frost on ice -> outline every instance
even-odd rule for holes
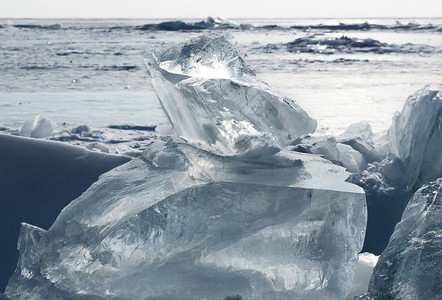
[[[163,106],[180,137],[165,137],[149,145],[140,157],[105,174],[82,195],[66,207],[47,231],[23,223],[19,242],[20,260],[6,290],[6,295],[14,299],[219,299],[239,295],[245,299],[344,299],[351,289],[352,279],[365,234],[366,216],[365,196],[362,189],[345,181],[349,174],[345,170],[316,155],[280,149],[291,140],[314,129],[314,122],[294,103],[278,95],[256,79],[232,46],[223,38],[204,37],[179,49],[175,48],[162,53],[159,60],[150,60],[150,72]],[[222,74],[215,78],[207,77],[207,68],[215,67]]]
[[[204,37],[189,42],[182,47],[177,47],[152,55],[146,62],[160,102],[176,133],[196,147],[224,156],[242,155],[247,156],[263,156],[276,153],[299,137],[315,131],[316,123],[294,101],[269,88],[265,83],[257,79],[233,46],[224,36],[217,37]]]
[[[406,207],[401,222],[397,225],[388,245],[380,257],[370,282],[368,294],[360,299],[441,299],[442,295],[442,190],[442,178],[425,185],[417,191]]]

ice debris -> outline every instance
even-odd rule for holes
[[[368,292],[362,299],[442,299],[442,177],[435,181],[424,185],[416,192],[404,211],[401,222],[397,225],[388,245],[380,257],[371,279]]]
[[[25,123],[20,130],[20,134],[21,136],[37,138],[42,138],[50,136],[53,133],[55,125],[54,122],[44,117],[40,116],[36,116],[33,120],[26,121]]]
[[[343,299],[349,293],[358,254],[362,246],[366,219],[365,198],[362,189],[344,181],[348,175],[343,169],[317,156],[284,150],[275,155],[256,161],[222,157],[199,149],[180,141],[166,138],[160,142],[151,143],[142,156],[105,174],[87,191],[63,210],[48,232],[24,224],[20,241],[20,262],[6,290],[6,295],[14,299],[51,299],[85,297],[128,299],[162,298],[173,299],[223,299],[229,296],[240,295],[245,299],[267,298],[272,299]]]
[[[345,138],[338,140],[332,136],[308,136],[302,139],[298,140],[296,145],[292,148],[295,151],[320,155],[334,163],[342,166],[352,173],[357,173],[361,172],[367,168],[367,162],[363,154],[357,150],[361,150],[365,155],[370,157],[372,155],[366,153],[374,153],[369,150],[363,151],[367,148],[359,137],[346,135]]]
[[[274,154],[303,135],[314,132],[316,124],[294,101],[281,95],[256,78],[254,73],[246,64],[232,44],[223,36],[203,37],[190,41],[181,47],[175,47],[153,55],[146,61],[158,98],[176,134],[198,148],[212,152],[222,156],[231,156],[240,155],[254,157]]]
[[[94,142],[87,145],[86,144],[86,149],[93,151],[96,151],[106,153],[110,153],[110,151],[108,147],[102,143],[98,142]]]
[[[378,255],[385,249],[396,224],[400,221],[401,216],[410,196],[405,189],[402,182],[403,164],[401,160],[396,156],[389,154],[382,161],[369,164],[366,170],[352,175],[349,181],[362,187],[366,194],[368,213],[367,229],[364,244],[363,250]]]
[[[84,125],[80,125],[72,129],[71,128],[71,133],[76,134],[80,134],[80,136],[83,132],[87,133],[91,131],[92,130],[90,126],[83,124]]]
[[[407,190],[415,190],[424,183],[434,180],[442,176],[442,99],[441,97],[442,85],[429,85],[409,97],[406,102],[401,113],[397,113],[394,118],[388,133],[390,151],[400,157],[404,164],[403,180]]]
[[[293,150],[300,152],[317,154],[337,164],[345,167],[353,173],[349,181],[362,187],[366,194],[368,213],[367,233],[364,244],[363,250],[377,255],[381,254],[387,245],[395,226],[400,220],[402,213],[415,190],[423,184],[442,177],[442,102],[440,94],[441,85],[428,85],[408,98],[401,113],[397,113],[387,134],[378,134],[374,135],[368,123],[364,122],[353,124],[341,135],[336,137],[328,136],[308,136],[298,141]]]
[[[373,153],[374,161],[370,162],[366,170],[352,176],[351,182],[363,187],[366,193],[368,209],[368,216],[367,233],[363,250],[378,254],[382,253],[386,246],[397,222],[399,222],[403,211],[412,195],[423,183],[427,183],[442,176],[442,103],[440,95],[441,85],[428,85],[408,98],[405,103],[402,112],[395,115],[391,126],[384,140],[378,138],[373,144],[375,152],[365,147],[369,153]],[[364,158],[370,157],[365,153]]]

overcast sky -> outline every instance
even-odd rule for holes
[[[305,0],[301,1],[297,0],[199,0],[188,1],[184,0],[73,0],[68,1],[62,0],[0,0],[0,18],[139,18],[204,18],[208,16],[223,16],[229,18],[286,18],[354,17],[358,18],[365,17],[442,17],[442,0],[405,0],[401,1],[391,0]]]

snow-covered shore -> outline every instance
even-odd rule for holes
[[[69,145],[65,143],[0,134],[0,245],[0,264],[2,268],[0,275],[0,286],[3,290],[16,265],[18,254],[16,247],[21,222],[28,222],[47,229],[53,222],[63,208],[88,188],[103,173],[130,160],[129,157],[110,155],[89,151],[83,148]]]

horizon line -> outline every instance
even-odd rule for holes
[[[411,19],[415,18],[424,19],[442,19],[442,17],[436,17],[410,16],[402,17],[404,16],[378,17],[350,17],[345,17],[241,17],[225,18],[231,20],[248,20],[252,19],[263,20],[283,20],[306,19]],[[141,20],[148,19],[163,20],[167,20],[174,19],[172,20],[199,19],[205,19],[213,16],[199,17],[4,17],[0,16],[0,19],[52,19],[56,20],[65,19],[76,19],[80,20],[101,19],[126,20]],[[213,18],[221,17],[217,16]]]

